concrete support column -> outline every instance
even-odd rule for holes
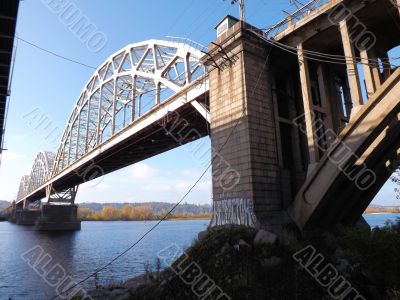
[[[385,81],[390,77],[391,73],[391,71],[390,60],[387,52],[383,52],[381,56],[383,67],[384,81]]]
[[[354,47],[349,34],[348,24],[346,20],[342,20],[339,24],[346,61],[348,78],[349,83],[351,92],[352,101],[354,106],[362,105],[363,103],[358,71],[356,62],[355,55]]]
[[[282,224],[288,216],[283,210],[280,172],[274,107],[271,86],[271,77],[269,63],[269,49],[267,44],[247,29],[247,24],[243,22],[238,22],[223,35],[209,45],[209,55],[205,63],[210,65],[210,88],[211,144],[213,161],[212,168],[213,196],[213,218],[210,226],[217,226],[229,224],[237,224],[256,227],[258,223],[271,229]],[[218,69],[212,65],[225,66]],[[227,55],[230,59],[227,67]],[[220,47],[224,48],[223,54]]]
[[[307,139],[309,151],[309,160],[310,166],[314,165],[318,162],[319,158],[317,145],[315,137],[316,136],[315,132],[314,123],[313,105],[312,98],[310,78],[309,73],[308,62],[304,55],[303,45],[299,44],[297,47],[298,58],[299,62],[300,78],[304,109],[305,121],[307,135]]]
[[[325,112],[325,116],[327,120],[326,124],[328,128],[333,129],[332,107],[330,101],[328,94],[328,90],[327,85],[328,87],[326,76],[327,78],[326,70],[325,66],[322,64],[320,64],[317,69],[318,81],[319,91],[320,89],[321,103],[322,107]]]
[[[369,52],[369,56],[372,63],[371,70],[376,90],[377,89],[381,86],[381,80],[379,66],[378,58],[376,54],[374,49],[371,49]]]
[[[360,52],[361,60],[363,67],[365,81],[368,98],[376,91],[376,86],[374,80],[373,69],[371,65],[373,65],[373,61],[371,60],[370,60],[368,51],[366,49],[362,49]]]

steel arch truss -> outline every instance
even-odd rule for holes
[[[21,199],[26,196],[29,192],[29,181],[30,177],[29,175],[25,175],[21,177],[19,188],[17,196],[17,200]]]
[[[52,168],[54,163],[55,153],[46,151],[42,151],[37,155],[32,168],[30,175],[25,175],[21,178],[20,185],[17,197],[17,201],[23,198],[41,186],[51,178]]]
[[[93,75],[83,90],[73,110],[63,135],[62,140],[55,159],[52,177],[56,175],[80,158],[121,131],[133,122],[148,113],[151,109],[182,90],[194,80],[206,73],[200,61],[202,53],[194,48],[182,43],[154,40],[150,40],[145,42],[129,45],[111,56]]]

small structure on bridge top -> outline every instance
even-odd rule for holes
[[[215,28],[217,32],[217,37],[221,36],[224,33],[238,22],[240,20],[230,15],[228,15],[220,21],[215,27]]]

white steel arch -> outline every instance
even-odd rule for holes
[[[25,175],[21,177],[19,188],[17,196],[17,200],[21,199],[26,196],[29,192],[29,181],[30,177],[29,175]]]
[[[159,40],[151,40],[129,45],[109,57],[96,71],[86,85],[73,109],[62,138],[61,143],[55,158],[52,176],[56,175],[77,160],[122,130],[134,121],[147,113],[155,106],[182,90],[194,80],[205,74],[205,70],[199,59],[204,55],[200,51],[186,44]]]
[[[21,178],[20,185],[17,197],[17,201],[18,200],[24,197],[42,185],[50,178],[53,164],[54,164],[55,153],[47,151],[42,151],[37,155],[32,168],[30,175],[25,175]]]

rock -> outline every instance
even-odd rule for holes
[[[287,229],[283,229],[281,233],[279,234],[279,238],[283,243],[284,245],[289,246],[296,247],[298,243],[298,239],[294,233],[294,232]]]
[[[337,262],[336,267],[339,272],[346,277],[349,278],[351,273],[352,273],[353,269],[353,268],[349,262],[346,259],[342,258],[341,258],[337,260]]]
[[[274,267],[279,265],[280,263],[281,265],[282,259],[280,257],[272,256],[272,257],[264,259],[262,264],[263,264],[264,267]]]
[[[365,269],[361,271],[362,276],[369,282],[372,283],[377,283],[375,282],[379,281],[379,275],[376,275],[378,274],[366,269]]]
[[[140,275],[125,282],[124,286],[128,289],[136,289],[137,287],[146,283],[146,275]]]
[[[252,248],[251,245],[250,245],[245,241],[241,239],[238,241],[238,244],[240,247],[241,248],[249,250]]]
[[[345,253],[343,249],[341,248],[337,248],[335,252],[334,253],[334,257],[339,258],[345,257]]]
[[[202,231],[198,233],[198,239],[199,241],[204,239],[208,234],[208,231],[206,230],[204,231]]]
[[[216,257],[218,257],[225,254],[225,253],[230,247],[230,245],[226,242],[220,250],[216,255]]]
[[[110,298],[108,299],[122,299],[126,298],[129,294],[129,293],[126,289],[122,289],[118,288],[119,289],[113,289],[110,293],[108,297]]]
[[[274,244],[277,239],[277,235],[271,232],[267,231],[261,229],[261,230],[258,231],[254,239],[254,245],[265,245]]]
[[[109,291],[108,291],[104,289],[97,289],[95,290],[89,291],[88,294],[94,299],[107,299],[109,295]]]
[[[329,233],[325,233],[324,236],[324,240],[326,245],[329,249],[334,250],[338,248],[338,247],[335,236],[333,234]]]
[[[160,286],[163,286],[167,284],[168,283],[167,280],[163,280],[160,284]]]
[[[377,299],[381,298],[381,296],[379,292],[379,290],[376,286],[370,285],[369,287],[368,285],[368,290],[370,294],[372,297],[372,299]]]

